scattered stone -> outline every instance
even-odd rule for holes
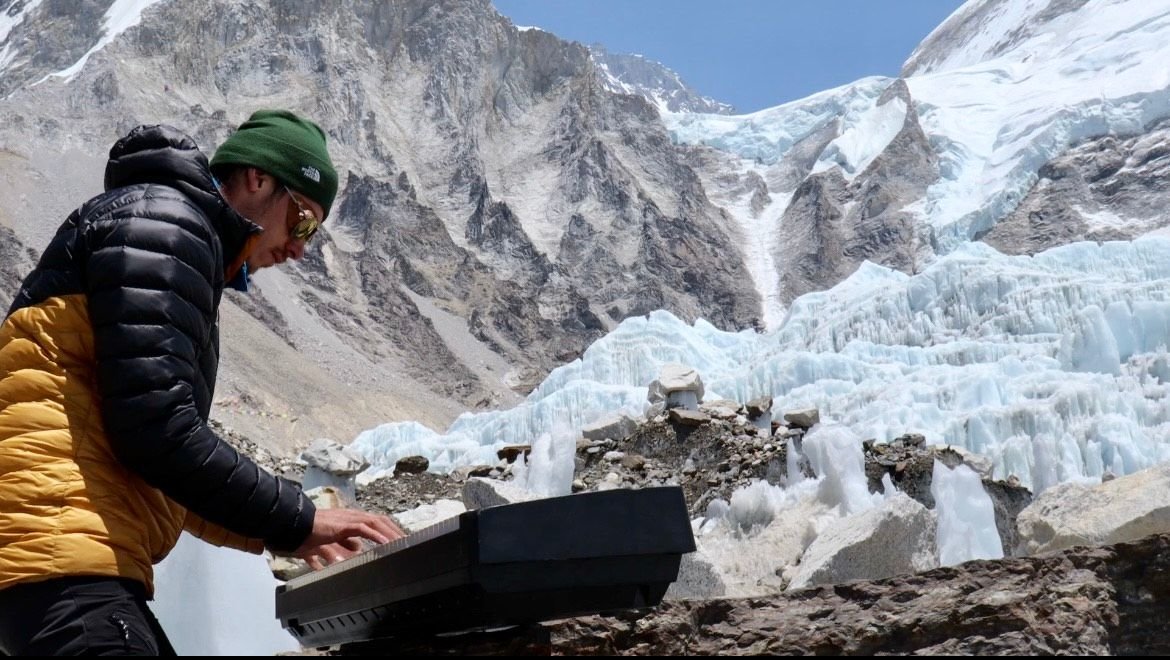
[[[325,438],[315,439],[298,457],[307,466],[301,483],[304,488],[309,489],[325,486],[331,486],[340,490],[350,502],[356,498],[355,483],[356,475],[369,467],[369,463],[357,452],[332,440]]]
[[[916,433],[910,433],[896,438],[895,442],[899,442],[910,447],[920,447],[924,446],[926,440],[924,435]]]
[[[696,427],[710,422],[710,417],[705,413],[678,408],[673,408],[668,411],[668,419],[672,423],[684,426]]]
[[[462,501],[467,510],[474,510],[494,506],[537,499],[538,496],[511,482],[481,478],[472,478],[465,483],[462,489]]]
[[[639,471],[644,469],[646,465],[646,459],[642,456],[635,454],[629,454],[627,455],[623,455],[620,460],[622,467],[631,470]]]
[[[620,440],[625,438],[637,428],[637,421],[625,414],[610,416],[586,426],[582,430],[582,437],[587,440],[598,440],[611,439]]]
[[[394,476],[404,473],[409,474],[417,474],[426,472],[429,467],[429,461],[426,457],[416,455],[402,458],[397,461],[394,470]]]
[[[620,488],[622,484],[622,479],[616,472],[608,472],[605,476],[597,485],[597,490],[602,491]]]
[[[724,399],[709,401],[704,401],[699,406],[699,410],[706,413],[714,418],[729,420],[735,420],[739,415],[740,406],[736,402]]]
[[[531,445],[511,445],[503,447],[497,451],[498,458],[505,461],[509,464],[514,463],[518,456],[522,454],[527,457],[531,451]]]
[[[749,419],[761,416],[766,413],[770,415],[773,404],[773,397],[769,396],[764,396],[749,401],[745,406]]]
[[[820,422],[819,409],[803,409],[789,412],[784,414],[784,419],[790,427],[795,427],[802,430],[808,430]]]
[[[659,377],[650,383],[648,387],[648,400],[652,405],[661,402],[665,403],[666,408],[682,407],[688,410],[697,410],[699,401],[703,398],[704,388],[701,378],[697,371],[684,365],[674,364],[667,364],[660,369]]]

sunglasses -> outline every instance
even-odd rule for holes
[[[289,206],[288,223],[290,227],[290,236],[294,239],[306,242],[310,240],[319,228],[321,223],[312,210],[308,208],[285,186],[285,190],[295,204],[297,210],[294,216],[293,207]]]

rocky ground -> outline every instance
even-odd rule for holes
[[[1170,599],[1170,535],[1154,535],[1135,542],[1102,547],[1081,547],[1041,556],[980,561],[882,580],[822,586],[765,598],[664,601],[659,607],[611,616],[578,617],[490,633],[348,645],[329,652],[340,655],[404,654],[409,655],[802,655],[1165,655],[1170,649],[1170,634],[1163,622]]]
[[[729,500],[734,491],[761,479],[775,485],[784,483],[789,442],[798,445],[814,419],[791,414],[792,421],[774,421],[763,430],[749,419],[746,408],[730,402],[714,402],[695,412],[674,411],[661,413],[637,425],[630,434],[618,438],[584,439],[578,441],[573,491],[677,485],[683,489],[691,517],[703,516],[712,500]],[[394,514],[442,499],[461,500],[465,481],[472,476],[511,481],[513,461],[529,447],[517,446],[501,450],[499,463],[461,469],[446,475],[401,471],[394,477],[383,477],[357,489],[358,505],[365,509]],[[935,507],[929,484],[935,459],[952,468],[966,460],[962,454],[952,448],[927,445],[923,435],[908,435],[888,443],[864,442],[865,469],[871,492],[881,492],[882,475],[888,475],[897,488],[930,509]],[[984,477],[984,484],[994,503],[1006,555],[1015,547],[1014,528],[1015,515],[1032,501],[1030,492],[1016,484]],[[807,475],[812,476],[811,467],[802,465]],[[285,474],[295,474],[286,465]]]
[[[971,594],[982,581],[977,568],[935,570],[943,578],[924,578],[914,575],[874,582],[875,586],[822,587],[764,598],[667,599],[660,607],[616,617],[584,617],[484,634],[342,646],[315,651],[340,654],[400,653],[423,654],[535,653],[576,654],[820,653],[902,652],[914,648],[956,652],[1011,648],[1007,642],[952,641],[942,645],[938,630],[921,631],[918,638],[901,638],[891,623],[902,609],[924,622],[949,621],[946,607],[959,608],[962,602],[947,600],[959,593],[969,594],[964,612],[991,610],[995,594]],[[808,428],[818,421],[816,410],[798,411],[771,420],[769,401],[754,407],[725,402],[706,402],[696,411],[660,409],[647,420],[628,420],[587,432],[578,442],[572,490],[583,491],[674,485],[682,487],[691,518],[702,517],[713,500],[728,501],[735,490],[761,479],[777,485],[786,481],[789,446],[799,448]],[[357,507],[398,516],[405,525],[417,530],[421,523],[411,514],[443,500],[465,501],[467,480],[477,476],[504,483],[512,481],[515,460],[531,448],[517,445],[500,450],[497,464],[467,467],[442,475],[426,472],[425,458],[402,459],[394,476],[381,478],[356,489]],[[929,487],[936,459],[951,468],[963,462],[984,471],[977,458],[948,447],[930,446],[922,435],[907,435],[888,443],[863,442],[865,468],[871,491],[880,491],[884,475],[901,491],[929,508],[935,506]],[[1015,546],[1015,517],[1033,498],[1020,485],[983,477],[994,504],[1006,556]],[[289,478],[299,478],[304,467],[291,460],[276,458],[259,450],[260,461]],[[1040,568],[1006,569],[1019,584],[1021,603],[1033,597],[1019,571],[1044,571]],[[1037,641],[1020,652],[1082,648],[1062,643]],[[815,636],[805,638],[807,625],[820,619]],[[850,628],[870,630],[867,637],[856,639]],[[1049,605],[1067,610],[1067,599]],[[805,462],[799,467],[811,476],[812,468]],[[743,631],[732,635],[730,626]]]

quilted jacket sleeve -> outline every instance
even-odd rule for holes
[[[202,519],[240,535],[260,539],[272,550],[290,551],[300,546],[311,531],[315,509],[297,485],[268,473],[213,432],[197,410],[194,393],[199,356],[210,344],[217,311],[215,270],[221,266],[211,248],[213,231],[204,217],[180,195],[165,187],[148,187],[141,198],[126,202],[135,217],[92,222],[87,233],[84,279],[94,337],[102,418],[112,449],[123,464]]]
[[[224,528],[209,522],[188,511],[184,523],[184,530],[208,543],[218,546],[231,548],[259,555],[264,549],[263,542],[258,539],[249,538],[232,532]]]

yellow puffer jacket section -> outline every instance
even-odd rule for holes
[[[67,575],[119,576],[140,581],[153,593],[152,566],[171,550],[183,528],[187,511],[121,465],[113,453],[103,431],[95,374],[93,338],[84,295],[58,297],[14,312],[0,327],[0,588]]]

